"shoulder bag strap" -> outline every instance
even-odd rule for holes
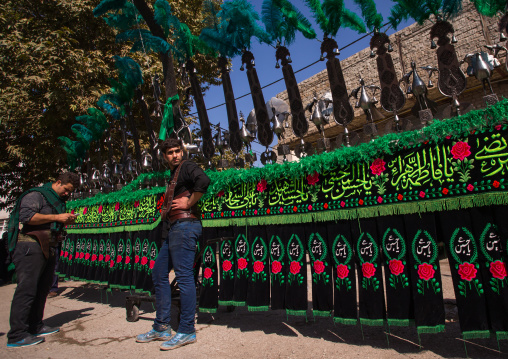
[[[162,212],[161,213],[161,217],[163,221],[167,218],[167,214],[170,212],[172,203],[173,202],[174,194],[175,189],[181,168],[185,160],[183,160],[177,168],[173,177],[173,179],[168,186],[165,195]]]

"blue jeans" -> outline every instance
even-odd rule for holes
[[[156,303],[156,318],[153,325],[153,329],[159,331],[166,330],[170,325],[171,295],[171,288],[168,276],[171,269],[174,269],[176,278],[180,291],[181,313],[178,333],[190,334],[195,333],[196,288],[193,271],[194,260],[196,253],[196,243],[200,240],[202,233],[202,227],[200,221],[177,221],[170,229],[167,237],[160,250],[152,272],[152,277],[155,289]]]

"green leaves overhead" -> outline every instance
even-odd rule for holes
[[[360,17],[353,12],[345,8],[343,0],[324,0],[321,4],[320,0],[305,0],[306,4],[311,10],[318,25],[323,32],[325,36],[331,35],[330,36],[335,37],[339,29],[344,26],[357,31],[364,34],[366,31],[364,24]]]
[[[101,16],[112,10],[119,10],[125,7],[127,3],[128,0],[102,0],[93,11],[93,15],[96,17]]]
[[[379,30],[383,22],[383,18],[381,14],[377,12],[376,5],[373,0],[354,0],[355,3],[359,5],[361,10],[362,16],[368,29],[372,32],[375,28]]]

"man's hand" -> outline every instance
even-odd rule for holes
[[[190,201],[190,197],[181,197],[183,198],[178,198],[173,200],[171,208],[173,210],[186,210],[190,209],[191,206]]]
[[[43,214],[37,213],[33,215],[28,224],[33,225],[39,225],[47,223],[55,222],[59,222],[65,224],[70,224],[74,222],[77,217],[78,216],[70,213],[54,214]]]
[[[56,221],[57,221],[64,224],[69,224],[74,223],[77,216],[73,214],[67,213],[61,213],[63,214],[58,214],[56,217]]]

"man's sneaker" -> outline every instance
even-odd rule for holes
[[[45,339],[44,338],[31,335],[17,342],[11,343],[7,343],[7,347],[24,347],[33,345],[41,343],[45,341]]]
[[[45,336],[50,335],[56,333],[60,331],[60,328],[58,327],[52,327],[44,325],[35,333],[33,334],[36,336]]]
[[[51,291],[48,293],[48,297],[51,298],[53,298],[57,296],[58,296],[58,292],[56,291]]]
[[[136,342],[141,343],[145,343],[157,340],[167,341],[167,340],[171,339],[171,330],[169,327],[167,330],[160,332],[162,331],[157,331],[153,329],[146,333],[138,335],[136,338]]]
[[[170,340],[165,342],[161,344],[160,349],[163,350],[171,350],[189,344],[197,342],[196,333],[189,334],[177,333]]]

